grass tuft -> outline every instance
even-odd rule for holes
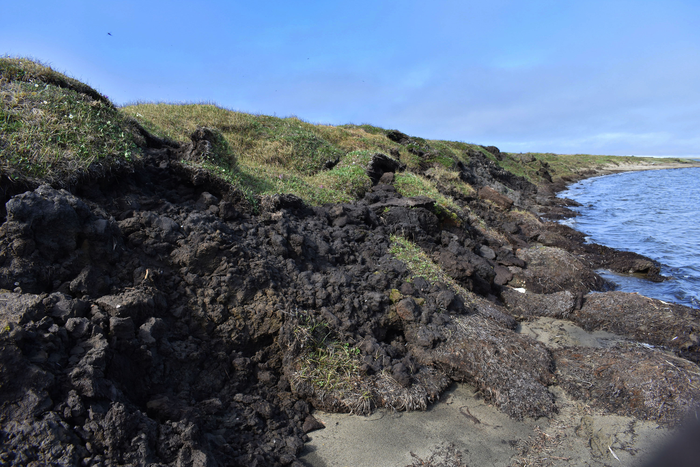
[[[336,340],[327,323],[321,321],[309,314],[304,314],[301,322],[294,330],[295,337],[303,349],[298,359],[298,369],[295,374],[294,379],[296,383],[307,382],[319,390],[326,392],[332,392],[340,399],[345,392],[355,389],[362,376],[359,349],[348,344]]]

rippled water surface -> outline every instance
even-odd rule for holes
[[[622,250],[632,251],[649,257],[661,263],[663,274],[673,278],[662,283],[652,283],[632,277],[603,273],[604,277],[618,284],[620,290],[639,293],[655,298],[700,308],[700,168],[631,172],[588,179],[573,185],[559,196],[572,199],[584,205],[574,209],[580,214],[577,218],[566,220],[566,224],[588,235],[590,241]]]

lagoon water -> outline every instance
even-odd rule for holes
[[[700,168],[679,169],[630,172],[587,179],[571,186],[558,196],[572,199],[584,205],[575,209],[580,215],[563,223],[586,234],[589,241],[622,250],[632,251],[654,259],[662,265],[662,275],[671,276],[670,280],[660,283],[653,283],[630,276],[617,275],[606,271],[598,271],[605,277],[618,285],[618,291],[637,292],[643,295],[700,309]]]

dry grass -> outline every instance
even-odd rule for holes
[[[437,165],[427,171],[426,170],[426,175],[430,180],[449,188],[460,195],[467,197],[472,197],[476,195],[476,190],[470,185],[459,178],[459,172],[439,165]]]
[[[449,379],[443,374],[432,368],[422,368],[412,375],[413,383],[408,387],[404,387],[395,380],[388,371],[382,371],[376,374],[368,375],[362,371],[361,353],[359,349],[345,342],[341,342],[327,324],[308,312],[296,313],[295,318],[298,322],[293,329],[294,340],[289,347],[294,354],[295,370],[291,376],[292,390],[299,395],[308,397],[317,408],[337,412],[346,412],[364,415],[372,413],[376,408],[383,407],[396,411],[426,410],[429,403],[434,402],[450,383]]]
[[[364,170],[373,153],[378,152],[397,155],[411,170],[428,165],[439,168],[443,182],[468,194],[471,188],[462,183],[454,171],[449,175],[458,161],[468,161],[467,151],[483,150],[478,146],[458,142],[432,141],[415,138],[416,144],[428,152],[421,158],[410,152],[411,145],[404,146],[387,138],[386,130],[368,125],[347,125],[337,126],[312,124],[295,117],[283,118],[232,111],[212,104],[192,104],[138,103],[122,107],[122,112],[135,118],[148,130],[159,136],[186,143],[199,125],[214,129],[223,135],[238,163],[235,172],[209,167],[245,191],[261,195],[280,193],[293,193],[313,205],[329,203],[346,202],[361,198],[372,185]],[[407,196],[425,195],[434,198],[447,216],[457,219],[460,211],[453,199],[441,193],[433,181],[418,176],[405,174],[397,177],[397,189]]]
[[[574,347],[554,350],[558,379],[561,386],[574,398],[588,401],[591,405],[619,415],[631,416],[644,420],[653,420],[665,425],[674,425],[680,423],[689,411],[697,406],[700,395],[700,371],[697,365],[659,350],[632,344],[605,349],[595,349]]]

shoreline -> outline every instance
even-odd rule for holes
[[[91,88],[33,61],[1,60],[10,98],[23,102],[9,110],[13,133],[6,151],[24,156],[3,160],[0,199],[0,463],[11,465],[210,465],[301,467],[304,443],[327,435],[329,452],[317,464],[362,464],[357,458],[338,459],[338,443],[352,456],[374,449],[387,465],[538,465],[569,463],[572,452],[592,466],[635,460],[658,438],[674,428],[700,397],[700,311],[605,289],[608,283],[594,271],[603,268],[663,281],[655,262],[643,256],[586,243],[583,234],[551,221],[570,214],[571,202],[555,198],[556,191],[575,179],[622,168],[605,164],[644,160],[632,157],[501,153],[497,147],[415,137],[369,125],[318,126],[292,118],[247,114],[204,105],[139,104],[118,109]],[[340,438],[331,430],[361,419],[321,411],[371,414],[369,421]],[[63,109],[68,101],[86,117],[69,121],[35,109]],[[670,167],[668,158],[643,170]],[[50,92],[29,95],[42,82]],[[311,411],[331,425],[325,432]]]
[[[561,412],[548,419],[513,420],[485,402],[472,385],[454,382],[451,387],[424,412],[392,412],[382,408],[370,416],[317,412],[313,413],[326,427],[322,430],[311,433],[300,458],[306,467],[330,467],[352,465],[358,467],[388,466],[405,467],[424,465],[492,465],[497,466],[526,465],[569,466],[572,461],[591,466],[608,466],[610,461],[625,465],[637,465],[652,458],[675,437],[676,428],[664,428],[653,422],[607,413],[571,399],[559,385],[549,387],[562,405]],[[621,336],[603,331],[588,332],[570,321],[547,318],[538,318],[534,321],[523,321],[518,332],[553,346],[563,345],[595,348],[612,347],[633,342]],[[598,168],[554,191],[553,196],[558,199],[557,195],[573,184],[585,179],[636,171],[700,168],[700,161],[694,164],[680,163],[610,165]],[[520,438],[507,440],[518,432]]]
[[[675,162],[671,163],[654,163],[642,162],[631,164],[609,164],[584,170],[582,175],[573,177],[573,180],[567,180],[565,185],[560,188],[558,182],[554,183],[557,187],[555,193],[558,193],[567,189],[568,186],[583,180],[596,177],[609,175],[628,172],[646,171],[653,170],[667,170],[691,168],[700,168],[700,161],[692,161],[694,162],[682,163]]]
[[[654,170],[679,170],[699,169],[700,165],[691,167],[677,164],[669,164],[663,167],[651,168],[643,166],[628,170],[602,173],[570,184],[562,191],[557,191],[557,198],[568,200],[572,198],[585,206],[576,208],[576,215],[560,220],[575,229],[585,229],[587,235],[591,235],[590,241],[605,241],[606,245],[647,255],[658,262],[675,285],[669,283],[665,286],[645,285],[645,281],[628,274],[611,271],[603,271],[599,273],[619,285],[621,290],[646,294],[654,298],[690,307],[696,308],[700,306],[692,294],[693,284],[684,282],[683,277],[696,277],[692,270],[684,271],[685,256],[673,258],[677,242],[679,246],[684,244],[683,237],[677,238],[671,246],[667,244],[668,236],[674,235],[675,229],[664,234],[664,218],[647,218],[649,223],[641,223],[636,219],[636,224],[655,238],[651,246],[640,238],[631,243],[635,236],[633,230],[624,230],[630,235],[623,237],[613,231],[603,240],[609,230],[608,224],[597,217],[592,217],[590,212],[599,212],[602,204],[608,210],[623,209],[640,209],[635,206],[644,206],[645,198],[653,195],[662,206],[666,204],[666,197],[647,190],[647,183],[658,184],[656,176],[632,177],[622,177],[606,181],[600,177]],[[640,184],[635,192],[645,193],[639,200],[631,199],[627,205],[628,196],[623,196],[622,205],[608,203],[610,193],[620,192],[631,193],[623,187],[630,183]],[[664,188],[669,188],[677,186],[676,180],[687,180],[688,187],[694,187],[695,171],[664,175],[658,174],[665,179]],[[676,219],[679,205],[694,199],[693,195],[685,189],[680,190],[674,189],[679,199],[673,203]],[[608,217],[608,222],[621,222],[613,217]],[[668,249],[663,255],[658,251],[659,247]],[[647,211],[643,208],[638,213],[643,217]],[[647,209],[654,209],[657,204],[648,204]],[[632,222],[626,212],[625,223]],[[693,258],[692,250],[687,250],[686,254]],[[591,198],[591,193],[597,193],[597,198]],[[569,190],[575,185],[577,190]],[[599,187],[592,191],[591,186]],[[593,211],[587,207],[598,209]]]
[[[584,244],[582,234],[534,215],[535,209],[564,214],[567,204],[554,196],[554,184],[541,190],[477,155],[456,174],[478,188],[458,198],[465,211],[458,219],[447,216],[427,197],[405,197],[397,192],[392,171],[375,162],[378,180],[363,198],[352,203],[312,207],[290,194],[263,198],[256,213],[241,195],[213,177],[178,163],[178,152],[163,147],[132,174],[79,187],[73,193],[44,186],[16,195],[7,204],[7,218],[0,231],[1,268],[0,326],[1,388],[7,401],[0,416],[9,442],[0,454],[34,460],[36,439],[51,437],[40,458],[48,464],[68,439],[71,459],[91,465],[116,457],[141,462],[155,457],[144,445],[168,450],[161,459],[211,459],[226,465],[362,465],[356,453],[384,452],[388,466],[448,458],[454,465],[460,455],[472,464],[568,465],[569,451],[601,467],[616,457],[636,460],[671,429],[700,393],[696,362],[700,360],[700,321],[689,310],[614,292],[590,294],[605,289],[605,282],[592,271],[601,264],[658,278],[652,262],[642,256]],[[321,376],[342,374],[330,387],[305,378],[317,367],[312,348],[322,357],[349,355]],[[391,424],[362,440],[364,417],[323,414],[322,410],[364,412]],[[625,338],[611,347],[603,329]],[[382,437],[390,429],[396,435],[390,450]],[[445,424],[446,409],[459,421]],[[332,425],[320,432],[317,417]],[[657,331],[652,325],[663,317],[665,327]],[[452,432],[452,446],[439,442]],[[433,435],[419,434],[430,425]],[[479,437],[478,449],[468,443]],[[374,454],[367,465],[378,465]]]
[[[661,170],[685,168],[696,168],[700,167],[700,161],[694,161],[696,162],[682,163],[675,162],[673,163],[648,163],[628,164],[609,164],[601,169],[604,172],[616,173],[633,171],[656,170]]]

